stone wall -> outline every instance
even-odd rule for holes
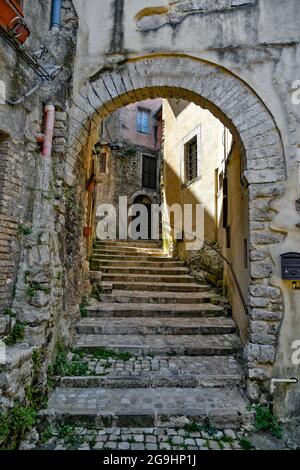
[[[0,406],[8,406],[17,398],[24,399],[26,387],[30,386],[33,378],[32,350],[38,349],[42,359],[40,373],[41,392],[46,383],[46,371],[58,343],[63,342],[69,344],[72,340],[78,307],[85,288],[86,267],[81,265],[86,257],[81,228],[82,222],[80,201],[82,189],[78,189],[71,204],[69,194],[69,189],[63,178],[62,170],[66,146],[69,99],[71,94],[73,65],[77,30],[77,17],[71,1],[63,0],[62,19],[62,31],[54,33],[49,31],[51,3],[40,0],[26,3],[25,18],[32,34],[24,48],[32,53],[44,45],[48,48],[44,56],[49,66],[62,65],[62,70],[54,81],[44,83],[39,90],[19,104],[0,104],[0,111],[0,252],[0,337],[10,342],[16,326],[21,333],[16,345],[6,346],[6,360],[0,369],[1,385]],[[37,82],[36,75],[21,58],[1,39],[2,54],[0,62],[1,78],[6,86],[6,98],[12,101],[17,100]],[[43,107],[50,100],[56,107],[55,132],[51,159],[43,157],[36,139],[37,132],[43,131]],[[75,220],[69,205],[78,204],[78,219]],[[79,271],[69,269],[73,262]],[[73,231],[78,235],[74,244]],[[79,182],[84,189],[84,182]]]

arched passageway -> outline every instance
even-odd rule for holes
[[[249,265],[250,281],[247,301],[248,307],[249,333],[244,351],[248,364],[248,389],[259,384],[263,385],[270,373],[270,366],[275,361],[276,345],[263,342],[263,338],[254,333],[257,320],[262,321],[277,329],[281,318],[281,312],[269,314],[272,310],[271,300],[266,299],[265,292],[272,287],[273,262],[272,257],[272,245],[281,241],[283,235],[272,230],[272,219],[274,214],[271,210],[262,227],[260,210],[262,203],[270,206],[273,200],[282,194],[283,188],[281,182],[285,180],[285,171],[283,149],[279,132],[272,116],[260,98],[242,81],[228,71],[213,64],[188,57],[166,56],[138,58],[108,71],[102,71],[91,77],[75,99],[71,115],[71,122],[65,171],[66,177],[70,184],[74,184],[77,156],[84,146],[93,128],[96,137],[98,127],[102,120],[117,109],[134,102],[157,97],[184,99],[207,109],[225,125],[229,128],[238,146],[243,165],[241,176],[248,188],[248,213],[250,248]]]

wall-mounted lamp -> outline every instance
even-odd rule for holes
[[[109,145],[112,151],[118,151],[120,149],[121,145],[118,143],[112,143]]]
[[[102,149],[102,145],[100,141],[99,141],[95,143],[93,149],[93,154],[95,155],[99,155],[101,153]]]

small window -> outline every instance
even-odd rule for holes
[[[186,183],[188,183],[194,180],[198,175],[198,153],[197,136],[196,136],[186,143],[184,147],[185,161],[185,177]]]
[[[137,132],[143,133],[150,134],[150,111],[146,109],[138,109],[137,118]]]
[[[107,158],[107,154],[105,153],[101,153],[100,160],[100,173],[106,173]]]
[[[142,186],[146,188],[155,189],[156,189],[157,185],[157,163],[156,158],[143,155],[143,160],[142,181]]]

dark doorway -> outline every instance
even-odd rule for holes
[[[152,203],[149,197],[144,195],[139,195],[141,196],[138,196],[134,199],[133,204],[141,204],[145,206],[147,210],[148,216],[148,224],[147,239],[151,239],[151,207]],[[134,217],[133,216],[133,221],[136,217],[138,216]],[[142,238],[141,236],[140,239]]]

